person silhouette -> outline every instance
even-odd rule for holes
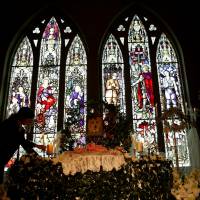
[[[44,151],[46,150],[46,146],[33,143],[33,142],[25,138],[25,130],[24,126],[29,126],[33,124],[34,115],[34,111],[28,107],[22,107],[17,113],[11,114],[8,118],[1,122],[0,127],[1,132],[0,149],[0,184],[2,184],[4,180],[4,168],[5,166],[19,148],[20,145],[24,148],[27,153],[32,153],[37,154],[34,150],[33,148],[35,147],[40,149]]]

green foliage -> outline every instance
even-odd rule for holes
[[[73,150],[73,146],[75,141],[75,139],[72,135],[68,127],[65,127],[67,128],[61,131],[60,146],[60,153],[62,153],[62,152],[70,150],[70,151]]]
[[[107,125],[104,124],[104,131],[107,135],[108,137],[104,138],[104,144],[107,146],[112,148],[117,146],[121,145],[125,148],[124,149],[128,151],[131,145],[130,133],[132,132],[132,122],[131,118],[130,118],[123,113],[119,112],[118,107],[115,106],[111,104],[105,104],[105,110],[107,110],[107,114],[104,120],[105,123],[106,120],[107,124]],[[110,135],[113,137],[109,137]]]
[[[132,121],[128,116],[124,116],[124,114],[119,113],[118,122],[117,120],[116,127],[116,136],[117,138],[124,148],[124,149],[128,151],[131,145],[131,140],[130,135],[133,129],[132,128]]]

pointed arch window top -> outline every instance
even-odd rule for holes
[[[138,15],[134,15],[134,16],[130,25],[129,32],[128,42],[137,43],[135,42],[139,43],[144,42],[148,42],[148,38],[143,24],[142,25],[142,21],[139,19]]]
[[[59,65],[60,63],[60,59],[61,43],[61,39],[59,27],[54,17],[52,17],[46,27],[43,34],[42,39],[41,50],[40,65]]]
[[[123,63],[122,53],[121,52],[118,44],[117,41],[113,35],[111,34],[108,39],[106,43],[104,51],[103,56],[102,62],[105,63]]]
[[[177,62],[177,58],[173,47],[172,46],[171,42],[168,39],[164,33],[163,33],[160,38],[159,41],[157,53],[157,58],[156,58],[158,63],[166,62],[168,63],[173,62]]]
[[[76,35],[76,36],[73,41],[70,48],[69,52],[70,52],[67,57],[66,64],[69,65],[83,65],[87,64],[86,54],[85,49],[81,40],[79,36]]]
[[[33,54],[30,42],[28,38],[26,37],[25,37],[18,48],[13,61],[13,66],[33,66]]]

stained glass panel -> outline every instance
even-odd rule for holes
[[[66,128],[65,124],[71,124],[72,117],[77,122],[72,124],[71,131],[77,140],[76,145],[80,144],[85,144],[86,140],[86,120],[87,82],[87,61],[86,52],[82,42],[78,35],[73,39],[74,31],[65,20],[55,17],[51,17],[49,21],[45,20],[40,21],[22,41],[19,45],[13,59],[9,87],[7,110],[7,116],[18,111],[21,106],[33,106],[35,103],[35,118],[33,130],[30,126],[30,130],[34,132],[33,137],[33,142],[46,145],[53,143],[57,136],[57,128],[61,131]],[[58,102],[64,103],[65,107],[60,109],[61,113],[64,111],[64,118],[58,114]],[[47,156],[46,152],[44,153],[36,148],[36,150],[40,155]],[[63,62],[61,67],[61,54],[64,59],[66,59],[66,66]],[[19,157],[24,154],[24,150],[20,147]],[[61,91],[65,98],[60,99],[59,95]],[[62,51],[61,50],[61,42],[64,43],[62,47],[64,49],[68,52]],[[65,76],[60,76],[60,71],[64,72]],[[32,81],[37,84],[32,87]],[[61,117],[59,119],[62,123],[58,123],[58,117]],[[13,157],[17,158],[17,151]],[[68,50],[68,47],[71,43],[71,46]],[[32,41],[28,41],[31,37]],[[33,53],[32,47],[35,49]],[[59,88],[59,84],[61,84],[61,88]]]
[[[133,117],[133,121],[134,131],[135,131],[139,141],[141,140],[147,144],[152,144],[157,141],[155,121],[155,107],[154,102],[153,83],[152,76],[150,59],[149,52],[149,47],[147,34],[142,22],[136,14],[132,20],[130,26],[128,34],[128,45],[129,55],[130,73],[131,79],[132,99]],[[142,132],[143,132],[142,137],[138,137],[141,135],[141,126],[143,127]],[[152,135],[153,141],[150,141],[150,135]],[[146,131],[144,131],[144,127],[146,127]],[[141,124],[145,123],[145,126],[142,125]],[[142,120],[142,122],[139,121]]]
[[[46,27],[42,37],[41,47],[40,56],[40,65],[44,66],[45,65],[58,65],[60,64],[61,42],[60,31],[57,23],[54,17],[52,17]]]
[[[32,67],[12,67],[10,86],[9,93],[7,111],[7,116],[8,116],[13,113],[15,113],[22,107],[28,107],[30,104],[30,94],[31,90],[32,72]]]
[[[30,105],[30,96],[31,88],[33,64],[33,54],[31,46],[29,41],[27,37],[25,37],[20,44],[15,54],[12,66],[10,82],[8,98],[7,112],[7,116],[8,116],[13,113],[18,111],[21,107]]]
[[[61,42],[60,31],[57,23],[54,17],[52,17],[45,29],[42,36],[41,46],[40,53],[40,65],[38,75],[37,91],[36,96],[35,121],[34,130],[35,134],[33,139],[35,143],[47,145],[54,142],[55,135],[57,131],[58,104],[59,85],[60,63]]]
[[[133,129],[136,134],[135,138],[137,142],[142,142],[143,146],[143,151],[146,153],[150,152],[154,152],[157,151],[157,129],[155,120],[150,120],[152,119],[146,120],[148,119],[142,120],[143,119],[139,119],[137,120],[133,120]]]
[[[187,136],[187,129],[185,129],[178,131],[174,131],[169,128],[170,125],[170,127],[177,126],[181,126],[182,121],[183,120],[178,118],[172,119],[169,118],[169,120],[167,120],[163,123],[164,131],[163,130],[164,134],[165,144],[166,156],[167,158],[173,161],[174,166],[177,166],[177,160],[178,162],[179,167],[183,167],[190,166],[190,162],[188,145]],[[169,126],[167,125],[168,123],[169,125]]]
[[[105,46],[104,47],[102,59],[102,75],[103,97],[105,101],[109,104],[112,104],[118,107],[119,107],[120,111],[124,113],[126,108],[125,105],[124,78],[124,63],[121,51],[118,43],[113,35],[111,34],[106,42]]]
[[[11,72],[9,87],[9,92],[8,96],[6,117],[8,117],[13,113],[14,113],[18,112],[21,107],[26,107],[30,106],[31,102],[30,103],[31,85],[32,81],[33,61],[33,54],[31,45],[27,37],[25,37],[20,44],[14,56]],[[22,156],[20,155],[24,154],[24,150],[20,145],[19,152],[17,150],[11,159],[11,160],[15,160],[18,156]]]
[[[162,113],[164,114],[170,110],[175,111],[178,109],[183,110],[183,102],[181,90],[181,87],[178,68],[178,63],[176,55],[171,43],[168,39],[165,34],[162,34],[159,40],[157,51],[157,67],[159,84],[160,96],[161,105]],[[174,165],[177,165],[176,161],[178,153],[178,161],[180,165],[185,166],[189,166],[190,162],[189,157],[188,145],[187,144],[186,130],[172,130],[168,127],[178,126],[177,127],[181,126],[182,117],[178,115],[174,112],[175,118],[171,115],[163,124],[163,129],[165,142],[166,156],[174,162]]]
[[[65,106],[64,115],[65,113],[64,122],[64,126],[65,128],[69,127],[72,133],[76,139],[76,143],[75,146],[80,144],[83,145],[85,144],[86,122],[86,110],[87,90],[87,62],[85,49],[81,40],[79,36],[76,36],[73,41],[71,45],[67,56],[66,65],[66,74],[65,79],[66,83],[65,88]]]
[[[180,82],[178,72],[178,65],[177,60],[174,49],[173,49],[171,44],[164,34],[162,34],[161,39],[160,37],[157,53],[157,64],[159,80],[160,88],[161,101],[162,109],[168,109],[171,107],[177,107],[181,108],[182,101],[181,94]]]
[[[40,67],[39,72],[37,91],[36,99],[36,103],[35,116],[36,116],[34,130],[35,134],[34,138],[34,142],[41,144],[45,144],[46,145],[52,142],[57,131],[57,124],[58,106],[58,102],[59,80],[59,67]]]
[[[13,64],[13,66],[33,66],[33,54],[30,42],[26,36],[20,44],[14,57]]]

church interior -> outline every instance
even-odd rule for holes
[[[26,131],[34,136],[26,135],[29,139],[47,146],[46,152],[37,151],[39,158],[24,154],[23,148],[18,148],[18,157],[14,156],[7,165],[5,171],[5,184],[0,189],[0,197],[11,199],[57,199],[62,200],[69,199],[90,200],[151,199],[195,199],[200,200],[200,90],[198,72],[198,49],[200,33],[198,27],[199,12],[196,1],[184,2],[172,1],[128,0],[66,1],[62,0],[52,1],[23,1],[5,2],[0,13],[2,26],[0,33],[0,79],[1,83],[0,98],[0,120],[2,121],[22,106],[28,106],[35,110],[35,125]]]

